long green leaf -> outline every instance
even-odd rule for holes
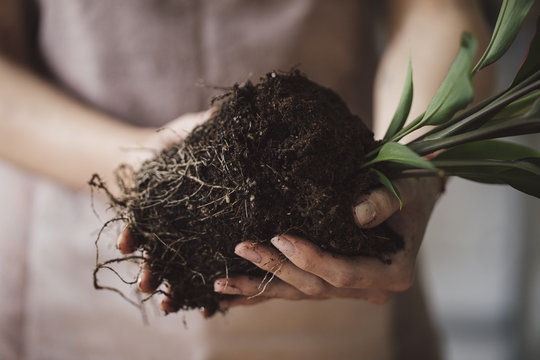
[[[378,177],[381,184],[385,187],[398,199],[400,207],[400,211],[402,209],[403,205],[403,204],[399,191],[394,185],[388,177],[381,172],[373,168],[371,170],[375,172]]]
[[[393,142],[388,142],[382,146],[376,157],[372,160],[364,164],[362,167],[367,167],[373,164],[381,162],[389,162],[396,163],[416,169],[424,169],[437,170],[430,162],[417,154],[406,146]]]
[[[478,128],[500,111],[512,103],[527,96],[540,88],[540,69],[520,83],[490,98],[484,100],[470,107],[450,120],[443,124],[435,127],[414,141],[437,139],[461,133],[461,132]]]
[[[534,0],[503,0],[497,21],[489,45],[474,69],[474,73],[498,60],[507,50],[517,35],[526,15],[534,2]]]
[[[402,91],[399,103],[392,120],[384,136],[383,140],[388,140],[392,138],[396,133],[402,129],[410,112],[413,96],[412,64],[411,58],[409,58],[407,73],[403,90]]]
[[[518,160],[433,160],[434,164],[449,175],[457,176],[474,181],[492,184],[507,184],[518,190],[530,195],[540,198],[540,158],[537,157]]]
[[[488,123],[495,122],[511,118],[525,114],[533,107],[540,97],[540,90],[534,92],[529,95],[519,99],[515,101],[508,105],[496,114]]]
[[[475,159],[508,160],[514,161],[529,158],[540,157],[540,152],[526,146],[510,142],[498,140],[483,140],[457,146],[441,153],[434,158],[433,161],[448,160],[466,160]]]
[[[443,138],[431,140],[426,140],[414,143],[408,145],[413,151],[421,155],[429,154],[442,149],[448,149],[463,144],[481,140],[493,139],[503,137],[522,135],[536,133],[540,133],[540,101],[537,100],[533,106],[523,115],[503,121],[498,121],[492,124],[486,125],[477,129],[460,134]]]
[[[530,78],[524,83],[520,84],[517,88],[507,91],[500,95],[490,99],[486,102],[482,102],[481,106],[473,106],[471,111],[465,111],[464,116],[460,115],[443,125],[438,127],[423,137],[428,140],[445,138],[463,133],[480,127],[490,121],[495,115],[506,107],[515,102],[525,98],[534,93],[540,88],[540,71],[537,71],[532,78],[536,80],[529,82]]]
[[[536,32],[533,38],[529,47],[528,53],[515,78],[511,86],[513,86],[521,82],[536,72],[540,70],[540,16],[537,20],[536,28]]]
[[[468,105],[473,99],[473,92],[471,71],[477,45],[476,39],[469,33],[464,33],[461,43],[461,46],[457,56],[450,68],[448,73],[434,97],[431,101],[421,122],[422,125],[439,125],[450,119],[455,113]]]
[[[497,140],[486,140],[460,145],[443,152],[433,159],[434,163],[449,174],[484,183],[502,183],[511,185],[527,193],[535,193],[540,186],[540,167],[534,163],[540,159],[540,153],[534,149],[519,144]]]

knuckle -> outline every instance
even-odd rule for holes
[[[415,278],[414,271],[409,270],[401,272],[397,277],[396,277],[391,286],[390,290],[400,292],[408,290],[413,284]]]
[[[356,277],[352,274],[348,272],[339,272],[333,275],[330,280],[330,284],[337,288],[353,288],[356,283]]]
[[[297,301],[298,300],[303,300],[309,297],[314,295],[309,295],[301,291],[299,291],[293,294],[289,297],[289,300]]]
[[[388,213],[393,211],[396,206],[399,206],[399,203],[393,194],[386,188],[381,190],[372,197],[377,209],[377,217],[384,217]]]
[[[295,264],[301,269],[307,272],[312,272],[316,265],[313,259],[307,258],[309,257],[300,257],[296,259],[295,260]]]
[[[308,281],[310,282],[306,282],[298,289],[304,294],[310,296],[318,296],[323,295],[326,289],[322,281]]]

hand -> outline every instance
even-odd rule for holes
[[[196,126],[201,124],[214,115],[216,109],[213,108],[207,111],[196,113],[188,113],[168,123],[158,130],[150,130],[146,139],[142,145],[141,151],[133,151],[129,153],[129,158],[125,161],[135,169],[144,161],[152,157],[154,153],[173,143],[181,140],[191,132]],[[153,293],[160,286],[161,280],[153,275],[149,266],[146,262],[142,262],[138,280],[139,290],[145,293]],[[136,251],[138,247],[128,227],[122,231],[117,242],[117,246],[121,253],[125,255]],[[178,306],[166,295],[161,302],[161,309],[166,312],[173,312],[178,311]]]
[[[216,280],[214,284],[215,291],[225,294],[240,295],[232,301],[225,301],[221,304],[222,308],[240,305],[250,305],[272,298],[295,299],[357,298],[378,304],[386,303],[394,292],[399,292],[408,289],[414,281],[416,259],[432,209],[441,190],[441,178],[409,178],[394,182],[402,196],[403,207],[400,211],[398,199],[385,188],[378,188],[360,201],[353,211],[355,220],[360,227],[368,228],[376,226],[385,222],[404,238],[404,249],[393,255],[391,265],[386,264],[377,259],[364,257],[346,257],[322,251],[319,247],[306,240],[286,234],[278,235],[271,240],[273,247],[244,242],[237,245],[234,252],[274,275],[272,281],[244,276]]]
[[[196,126],[200,125],[213,116],[218,108],[210,108],[209,110],[195,113],[187,113],[171,121],[157,129],[153,128],[145,129],[142,140],[137,141],[139,146],[129,149],[126,153],[126,157],[123,162],[133,166],[135,170],[145,161],[150,159],[157,153],[166,147],[185,138]]]

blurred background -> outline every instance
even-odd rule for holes
[[[525,196],[510,188],[499,186],[487,186],[452,178],[432,218],[421,253],[425,286],[432,311],[440,327],[445,359],[450,360],[474,359],[479,360],[540,359],[540,200]],[[21,213],[11,213],[9,206],[0,207],[3,211],[0,215],[1,235],[7,238],[26,238],[27,227],[11,219],[23,220],[25,216],[24,209],[29,209],[33,186],[32,178],[0,160],[0,183],[18,183],[17,191],[4,194],[4,205],[11,202],[24,205],[15,207]],[[535,29],[535,20],[540,14],[538,2],[514,45],[498,65],[498,89],[502,90],[510,83],[525,54]],[[24,283],[25,273],[13,275],[14,282],[1,284],[6,294],[22,292]],[[1,242],[0,249],[1,261],[14,261],[23,254],[14,253],[18,247],[11,248],[9,243]],[[520,140],[540,150],[540,136],[530,136]],[[5,344],[17,340],[0,338],[0,348]],[[497,9],[501,1],[491,1],[489,8]],[[11,309],[1,308],[8,314],[21,314]],[[2,19],[4,27],[10,19]]]
[[[444,352],[447,360],[470,359],[482,360],[523,359],[540,359],[540,200],[526,196],[508,187],[482,185],[459,179],[450,179],[446,194],[438,203],[427,232],[421,253],[425,286],[433,313],[440,326]],[[527,52],[529,43],[535,31],[536,20],[540,14],[537,2],[509,53],[497,64],[497,89],[502,90],[509,85]],[[540,136],[536,135],[512,140],[519,141],[540,150]],[[499,2],[493,1],[495,9]]]

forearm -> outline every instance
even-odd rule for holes
[[[140,129],[123,124],[104,114],[84,106],[27,71],[0,58],[0,133],[0,157],[18,165],[76,188],[84,187],[93,172],[97,172],[110,178],[115,167],[125,158],[126,148],[135,146],[138,140],[147,135],[147,130]]]
[[[479,43],[478,56],[486,46],[489,40],[489,35],[479,8],[474,1],[442,0],[393,0],[391,6],[389,15],[390,31],[388,44],[384,52],[378,68],[374,88],[374,129],[377,139],[382,137],[391,120],[400,97],[410,55],[412,59],[414,91],[414,97],[409,119],[413,119],[424,111],[441,83],[457,53],[463,31],[469,31],[476,37]],[[492,77],[482,72],[475,80],[475,100],[488,96],[492,86]]]

